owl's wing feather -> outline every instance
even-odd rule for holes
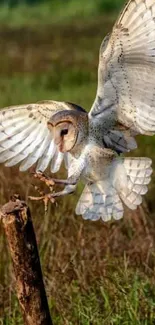
[[[150,135],[155,133],[155,0],[130,0],[125,7],[116,23],[110,36],[106,37],[101,45],[100,54],[98,74],[98,86],[96,98],[89,114],[90,121],[97,125],[102,125],[104,129],[110,129],[117,125],[117,129],[121,130],[122,126],[126,129],[133,131],[133,134],[146,134]]]
[[[59,169],[63,159],[63,154],[58,151],[55,145],[50,132],[47,127],[47,122],[57,111],[72,109],[67,103],[52,101],[45,101],[34,104],[22,105],[5,108],[0,111],[0,163],[5,163],[6,166],[12,166],[17,164],[21,162],[20,170],[25,171],[38,161],[37,169],[43,171],[47,168],[51,161],[51,171],[55,172]]]

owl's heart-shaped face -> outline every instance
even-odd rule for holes
[[[73,122],[66,121],[62,121],[58,123],[58,124],[54,126],[50,123],[48,123],[48,127],[52,133],[52,134],[54,141],[58,148],[60,152],[67,152],[71,150],[74,146],[77,140],[77,136],[78,134],[77,130],[72,123]]]

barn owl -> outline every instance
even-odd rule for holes
[[[30,104],[5,108],[0,111],[0,162],[10,167],[20,162],[20,170],[25,171],[36,163],[36,170],[43,172],[50,165],[51,174],[57,172],[63,160],[68,170],[68,179],[56,181],[65,185],[64,189],[57,193],[50,193],[51,197],[56,197],[74,192],[78,183],[81,179],[85,185],[83,192],[77,204],[76,213],[82,215],[84,219],[109,221],[113,218],[117,220],[123,217],[123,204],[134,210],[142,201],[142,197],[147,191],[152,171],[150,158],[124,158],[121,154],[128,152],[136,148],[135,136],[141,134],[150,136],[155,134],[155,0],[130,0],[121,13],[111,32],[103,41],[100,49],[98,75],[98,86],[95,100],[89,113],[79,106],[71,103],[54,101],[46,101]]]

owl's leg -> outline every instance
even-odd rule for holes
[[[63,180],[65,179],[52,179],[54,178],[50,179],[55,183],[53,184],[67,185],[76,185],[76,181],[69,179]]]
[[[74,192],[76,188],[76,185],[68,185],[64,188],[65,189],[61,191],[56,193],[52,193],[46,194],[41,191],[37,188],[35,189],[39,190],[39,192],[41,196],[37,197],[29,196],[29,199],[35,201],[42,201],[44,202],[45,210],[45,214],[47,211],[48,207],[48,203],[50,202],[54,203],[55,202],[55,198],[58,197],[70,194]]]
[[[41,172],[36,173],[34,176],[45,183],[50,189],[51,193],[47,194],[45,194],[42,198],[47,201],[52,201],[57,197],[58,197],[73,193],[75,190],[78,182],[80,178],[82,172],[85,166],[85,159],[83,158],[77,163],[70,167],[70,170],[68,170],[69,175],[68,179],[64,180],[60,179],[53,179],[49,177],[46,176]],[[53,192],[53,187],[55,184],[59,184],[66,185],[65,188],[61,191],[54,193]]]
[[[44,173],[40,172],[36,172],[38,173],[34,173],[34,177],[45,183],[48,187],[51,187],[56,184],[65,185],[75,185],[76,183],[76,182],[73,178],[69,178],[64,180],[65,179],[57,179],[51,178],[47,176]]]
[[[49,177],[44,175],[44,174],[40,172],[34,174],[34,177],[37,178],[46,184],[50,189],[50,190],[52,193],[46,194],[39,190],[40,189],[36,186],[35,185],[35,189],[39,192],[41,196],[36,198],[31,196],[30,195],[30,199],[35,200],[39,200],[46,199],[52,201],[53,201],[54,198],[62,196],[73,193],[75,191],[77,184],[77,180],[74,179],[74,177],[71,177],[65,180],[59,179],[52,179]],[[52,191],[53,191],[53,187],[55,184],[59,184],[66,185],[64,189],[61,191],[54,193]]]
[[[61,191],[55,193],[51,193],[47,195],[49,199],[58,197],[74,193],[76,189],[76,184],[72,185],[69,185],[65,186],[65,188]]]

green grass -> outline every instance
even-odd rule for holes
[[[4,25],[15,26],[21,26],[46,24],[57,23],[66,23],[74,21],[76,19],[79,21],[83,20],[83,18],[88,19],[93,16],[96,17],[100,14],[106,13],[117,12],[125,1],[123,0],[84,0],[86,1],[78,0],[70,0],[66,1],[59,0],[55,1],[48,1],[43,3],[39,5],[29,6],[21,2],[17,7],[11,8],[7,5],[1,5],[0,12],[0,23]]]
[[[99,325],[103,324],[110,325],[153,325],[155,317],[155,287],[153,279],[148,279],[145,274],[139,273],[139,271],[129,267],[126,264],[125,260],[113,260],[113,264],[108,265],[107,271],[103,277],[92,283],[90,287],[86,289],[80,288],[77,281],[71,281],[70,285],[64,293],[63,300],[66,306],[66,310],[62,305],[61,300],[55,301],[53,298],[49,297],[49,304],[52,315],[53,321],[55,325],[73,325],[77,324],[84,325]],[[12,300],[8,309],[1,320],[0,317],[0,324],[7,325],[21,325],[22,321],[16,297],[12,294]],[[60,313],[57,312],[60,307]]]
[[[33,76],[25,76],[24,80],[22,76],[15,76],[10,79],[8,78],[0,80],[0,92],[4,87],[4,82],[6,82],[5,93],[2,91],[1,99],[0,103],[1,107],[12,105],[16,102],[16,104],[34,102],[45,99],[50,99],[70,101],[74,103],[79,103],[77,104],[82,105],[86,108],[89,109],[92,103],[93,99],[95,95],[95,89],[96,83],[90,80],[88,81],[87,86],[83,81],[79,83],[81,84],[75,85],[79,82],[76,79],[74,84],[74,81],[72,77],[69,79],[72,80],[71,84],[66,81],[63,85],[60,79],[56,85],[56,82],[52,90],[49,86],[50,85],[51,75],[35,75]],[[63,80],[68,79],[68,72],[65,78],[63,73]],[[79,94],[84,94],[80,99]],[[6,96],[6,91],[9,94]],[[72,93],[70,92],[72,88]]]
[[[55,325],[153,325],[155,317],[155,247],[154,243],[155,229],[154,214],[155,216],[154,199],[155,180],[154,176],[147,199],[149,206],[149,217],[127,212],[123,221],[106,224],[86,222],[80,217],[75,216],[74,210],[80,191],[80,187],[75,195],[69,196],[58,201],[56,205],[50,207],[46,216],[44,213],[44,208],[38,204],[29,203],[31,209],[38,242],[42,266],[51,313]],[[113,17],[97,14],[92,15],[95,0],[90,2],[87,10],[84,1],[81,9],[81,4],[77,2],[76,20],[73,23],[74,10],[68,9],[60,14],[62,24],[59,24],[59,18],[54,16],[59,7],[53,10],[51,21],[55,21],[55,25],[46,25],[50,20],[45,18],[40,22],[41,26],[36,28],[35,24],[49,13],[40,11],[40,7],[31,8],[29,24],[27,26],[29,8],[20,16],[24,7],[17,8],[7,14],[0,11],[1,22],[15,27],[1,28],[0,56],[1,60],[0,75],[0,107],[16,104],[33,102],[46,99],[68,100],[79,104],[88,110],[91,106],[95,96],[97,84],[98,51],[101,42],[106,33],[111,30]],[[17,300],[14,293],[14,282],[11,263],[3,229],[0,229],[0,325],[23,325]],[[7,169],[0,165],[0,204],[4,204],[9,199],[10,195],[18,191],[24,199],[33,191],[31,186],[32,178],[26,173],[19,173],[17,168]],[[155,137],[143,137],[139,140],[139,149],[129,155],[147,156],[152,158],[155,168]],[[86,10],[88,14],[84,18],[79,14],[81,10]],[[74,3],[70,1],[67,8]],[[58,176],[65,173],[63,169]]]

